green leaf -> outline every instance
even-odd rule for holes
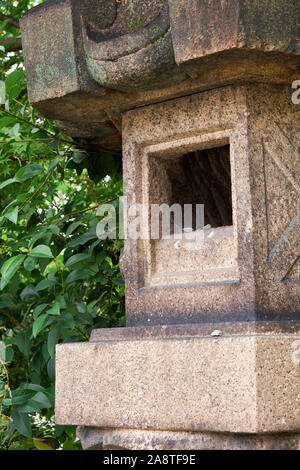
[[[55,379],[55,360],[56,359],[52,358],[48,361],[47,366],[47,372],[49,377],[51,381],[54,381]]]
[[[42,303],[44,304],[39,305],[34,309],[33,314],[33,318],[36,319],[37,319],[37,318],[44,309],[45,311],[45,308],[49,305],[46,303]]]
[[[12,406],[17,406],[25,404],[29,400],[37,393],[34,391],[23,389],[19,389],[14,391],[13,390]]]
[[[18,123],[16,123],[12,128],[7,131],[7,134],[12,137],[17,137],[19,133],[20,129],[20,124]]]
[[[39,297],[39,295],[34,287],[35,286],[29,285],[24,288],[20,294],[20,297],[22,301],[26,302],[34,300],[34,299]]]
[[[48,408],[52,405],[51,404],[48,398],[44,393],[40,392],[38,392],[33,396],[33,400],[37,403],[39,404],[40,408]]]
[[[55,354],[55,347],[58,342],[59,336],[59,330],[57,326],[53,326],[53,327],[49,333],[47,342],[48,350],[49,353],[51,358],[54,358]]]
[[[3,265],[1,269],[2,278],[1,281],[0,290],[3,290],[4,288],[9,282],[16,273],[22,264],[25,258],[25,255],[18,254],[20,255],[18,255],[8,259]]]
[[[24,269],[29,272],[33,271],[35,267],[36,263],[36,261],[35,259],[28,256],[24,262]]]
[[[43,166],[35,164],[31,164],[26,166],[22,168],[16,173],[15,178],[20,181],[25,181],[34,177],[35,176],[39,175],[41,173],[45,170]]]
[[[10,399],[3,399],[2,401],[2,405],[5,406],[11,406],[12,404],[12,399],[8,398]]]
[[[0,189],[2,189],[7,186],[14,183],[18,182],[19,184],[20,180],[16,178],[11,178],[7,180],[0,184]]]
[[[27,390],[32,390],[37,392],[40,391],[45,391],[45,389],[41,386],[37,384],[29,383],[24,383],[26,384],[22,385],[22,389]]]
[[[11,207],[8,212],[7,210],[4,214],[3,214],[5,218],[6,218],[12,222],[12,223],[17,224],[18,218],[18,206],[15,207]]]
[[[75,270],[70,273],[67,277],[66,280],[66,284],[69,284],[75,282],[79,280],[87,280],[91,276],[91,272],[86,269],[78,269],[80,270]]]
[[[51,315],[55,315],[56,316],[60,315],[60,306],[58,301],[55,301],[52,307],[48,310],[47,309],[47,314]]]
[[[28,330],[28,331],[20,333],[15,339],[16,344],[21,352],[28,360],[30,352],[32,344],[31,339],[31,330]]]
[[[9,94],[13,87],[21,80],[25,78],[25,75],[23,70],[17,69],[8,75],[5,81],[6,90],[7,94]]]
[[[60,233],[59,227],[56,225],[53,224],[48,227],[48,228],[51,232],[52,233],[56,235],[59,235]]]
[[[114,279],[114,285],[117,286],[122,286],[124,285],[124,281],[122,277],[116,277],[118,278]]]
[[[44,329],[50,324],[51,324],[53,320],[53,316],[52,319],[47,313],[39,316],[37,318],[34,322],[33,325],[33,329],[32,333],[34,338]]]
[[[75,450],[77,449],[75,443],[74,445],[74,441],[71,439],[66,439],[63,444],[63,450]]]
[[[4,294],[0,296],[0,308],[6,308],[11,306],[14,305],[15,301],[12,295],[10,294]]]
[[[41,409],[40,405],[36,402],[33,400],[28,400],[28,402],[22,405],[18,406],[18,411],[22,413],[35,413],[40,411]]]
[[[89,248],[89,255],[92,256],[93,252],[97,246],[101,243],[101,239],[100,241],[99,239],[94,242],[92,244]]]
[[[87,311],[87,307],[86,304],[76,304],[78,313],[77,312],[76,318],[80,324],[87,325],[93,326],[93,319],[91,314]]]
[[[87,158],[87,151],[79,149],[74,149],[73,152],[73,160],[76,164],[80,164],[81,162]]]
[[[38,450],[46,450],[51,451],[55,450],[55,441],[52,439],[45,439],[39,438],[35,438],[34,437],[33,442],[35,446]]]
[[[68,312],[66,312],[59,320],[59,324],[64,328],[71,329],[71,331],[74,327],[75,326],[75,322],[73,316]]]
[[[81,225],[83,225],[81,221],[76,221],[72,223],[71,224],[68,228],[66,232],[66,236],[69,237],[76,229],[77,228]]]
[[[56,167],[59,162],[63,160],[62,159],[61,157],[58,157],[54,159],[50,164],[48,169],[48,173],[52,172]]]
[[[10,94],[10,98],[14,98],[16,99],[24,89],[24,86],[16,85],[15,85],[11,91]]]
[[[13,421],[13,426],[20,434],[30,438],[32,437],[32,434],[30,420],[28,415],[24,413],[20,413],[17,409],[13,409],[11,416],[11,417]]]
[[[29,252],[29,256],[33,257],[44,258],[53,258],[53,255],[49,247],[45,245],[39,245],[35,247],[34,247],[30,253]]]
[[[85,233],[71,240],[68,244],[69,247],[75,247],[79,245],[83,245],[93,239],[98,238],[96,232],[96,226],[95,226],[93,227],[92,227]]]
[[[68,259],[65,265],[68,267],[69,267],[77,263],[81,262],[85,260],[90,259],[90,258],[89,254],[85,253],[82,253],[71,256],[69,259]]]
[[[12,347],[7,347],[6,345],[5,353],[6,351],[6,355],[5,359],[6,363],[7,363],[11,362],[14,358],[14,351]]]
[[[6,127],[7,127],[11,125],[16,123],[17,121],[15,117],[14,117],[7,116],[0,119],[0,129]],[[0,83],[1,85],[1,81]]]
[[[44,280],[40,281],[36,287],[36,291],[38,291],[38,292],[45,289],[48,289],[56,285],[57,283],[56,279],[42,279]]]

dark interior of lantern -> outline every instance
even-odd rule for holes
[[[186,204],[193,204],[193,229],[195,229],[195,210],[196,204],[204,204],[204,225],[209,225],[213,227],[231,226],[233,224],[232,209],[231,178],[230,155],[230,145],[224,146],[195,151],[179,156],[174,157],[154,158],[150,167],[152,170],[151,180],[160,179],[161,189],[156,192],[156,197],[151,197],[152,201],[160,204],[165,203],[170,205],[179,203],[182,207]]]

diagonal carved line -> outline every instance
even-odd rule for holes
[[[270,248],[270,244],[269,215],[269,207],[267,195],[267,184],[266,163],[266,153],[267,153],[265,145],[264,139],[262,139],[262,147],[263,167],[264,188],[265,200],[265,206],[266,222],[267,242],[267,252],[269,255]]]
[[[298,154],[298,150],[293,142],[290,138],[288,134],[283,130],[280,124],[276,121],[275,122],[275,123],[277,126],[282,135],[287,139],[291,146],[294,150],[296,154],[297,156]]]
[[[274,162],[281,171],[286,177],[292,185],[297,192],[300,193],[300,187],[294,178],[290,173],[289,171],[282,163],[278,158],[272,155],[271,156],[271,157]]]
[[[294,256],[293,254],[290,249],[287,253],[283,254],[284,246],[289,247],[289,239],[293,238],[296,234],[299,229],[300,219],[300,211],[293,219],[271,251],[269,255],[269,262],[273,264],[276,263],[276,256],[282,257],[283,255],[287,260]],[[300,187],[298,183],[293,176],[289,170],[283,163],[280,158],[273,154],[270,150],[266,148],[266,142],[264,148],[268,154],[275,164],[297,192],[300,194]],[[278,122],[275,122],[281,134],[287,141],[291,148],[291,151],[296,154],[297,159],[299,155],[298,150],[293,143],[289,137],[283,130]],[[295,258],[292,263],[288,268],[286,266],[286,272],[282,279],[285,280],[294,265],[297,261],[299,254],[295,252]]]
[[[285,166],[280,159],[275,156],[266,148],[268,154],[277,166],[288,180],[292,185],[297,192],[300,193],[300,186],[291,174],[290,172]]]
[[[287,279],[292,270],[297,263],[300,259],[300,255],[299,255],[292,264],[286,274],[283,278],[282,281],[288,281],[288,279]]]
[[[269,257],[269,261],[271,262],[280,249],[281,245],[286,242],[290,234],[294,229],[296,225],[300,220],[300,211],[294,218],[290,224],[284,232],[277,243],[275,245],[271,251]]]
[[[270,157],[294,188],[300,195],[300,187],[295,180],[288,170],[277,157],[276,157],[266,148],[266,144],[264,141],[263,145],[264,153],[264,172],[265,170],[265,161],[266,153]],[[292,232],[300,217],[300,211],[294,218],[284,232],[278,241],[272,249],[269,254],[269,261],[271,262],[276,254],[280,249],[281,245],[286,241],[290,233]],[[267,196],[267,190],[266,172],[264,176],[265,180],[265,192]],[[266,204],[267,220],[268,218],[268,206],[267,197],[266,198]],[[269,233],[268,235],[268,246],[269,244]]]

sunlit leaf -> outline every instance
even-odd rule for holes
[[[34,247],[30,253],[29,252],[29,256],[33,257],[42,258],[53,258],[53,255],[50,248],[48,246],[44,245],[39,245],[35,247]]]
[[[33,442],[35,446],[38,450],[55,450],[55,441],[52,439],[47,439],[35,438],[34,437]]]
[[[1,273],[2,277],[1,279],[0,290],[3,290],[4,288],[9,282],[16,273],[22,264],[25,258],[25,255],[20,254],[9,259],[4,263],[1,269]]]

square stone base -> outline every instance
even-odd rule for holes
[[[211,324],[94,330],[90,343],[70,343],[57,346],[56,373],[56,423],[101,428],[182,432],[258,434],[273,433],[296,433],[300,431],[300,332],[299,323],[287,323]]]
[[[180,450],[300,450],[300,433],[296,434],[283,433],[279,434],[249,434],[227,433],[208,433],[186,432],[156,431],[113,429],[104,429],[89,427],[77,427],[77,434],[84,450],[163,450],[167,451]]]

